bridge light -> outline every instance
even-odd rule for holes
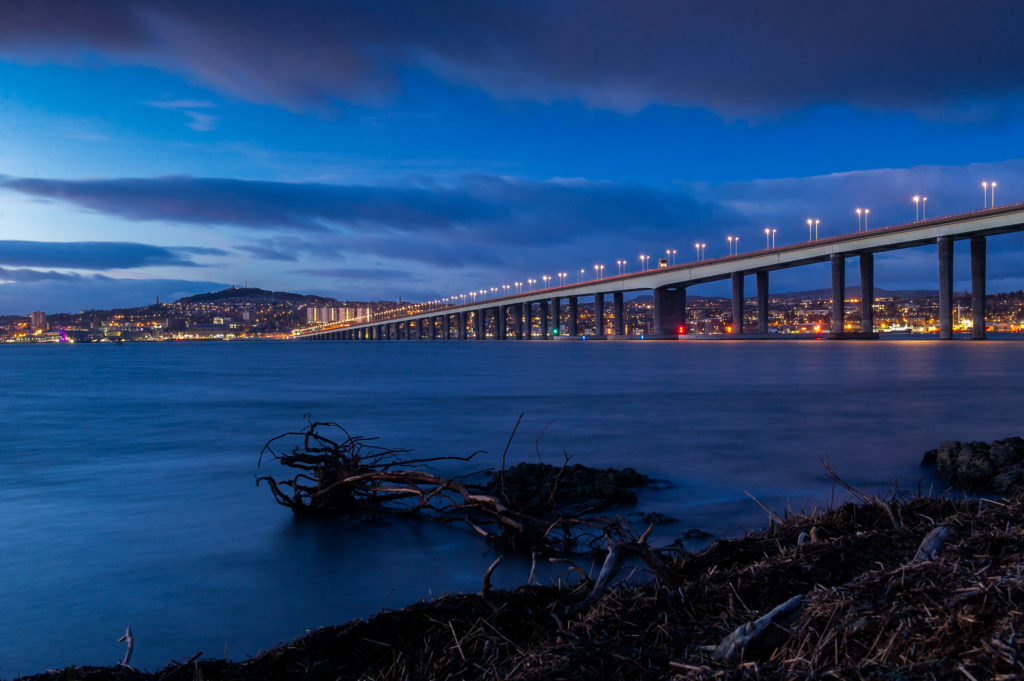
[[[679,335],[683,335],[687,332],[686,331],[685,325],[680,324],[677,328],[677,334]]]

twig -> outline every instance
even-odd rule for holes
[[[491,577],[494,571],[502,561],[504,557],[500,556],[493,561],[484,574],[482,587],[481,596],[486,598],[490,591],[491,587]]]

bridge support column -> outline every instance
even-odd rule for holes
[[[986,296],[986,239],[982,236],[975,236],[970,239],[972,285],[972,307],[973,329],[972,337],[977,340],[986,338],[985,330]]]
[[[523,322],[522,326],[523,332],[522,336],[524,340],[531,340],[532,334],[532,302],[526,301],[521,304]]]
[[[685,326],[685,291],[682,287],[676,288],[661,287],[653,290],[654,308],[654,337],[675,337],[679,335],[680,328]]]
[[[439,318],[437,317],[429,317],[430,333],[430,340],[437,340],[438,336],[438,327],[437,323]]]
[[[484,309],[478,309],[474,311],[474,330],[475,340],[483,340],[484,336]]]
[[[447,341],[451,339],[451,315],[447,313],[441,316],[441,330],[442,338]]]
[[[595,336],[600,337],[605,337],[604,293],[595,293],[593,299],[594,297]]]
[[[734,272],[731,274],[732,294],[732,334],[739,335],[743,334],[744,314],[744,272]]]
[[[624,313],[624,301],[622,292],[613,292],[614,336],[625,336]]]
[[[953,239],[948,236],[940,236],[937,240],[937,246],[939,265],[939,319],[940,339],[951,339],[953,319],[952,306],[953,284]]]
[[[575,337],[579,335],[578,323],[579,321],[578,300],[578,296],[571,296],[569,299],[569,327],[568,331],[570,336]]]
[[[380,324],[374,327],[375,331],[375,340],[381,340],[383,337],[383,328]]]
[[[513,330],[516,340],[523,340],[523,327],[522,304],[515,303],[510,306],[512,311],[513,325]]]
[[[506,340],[508,335],[507,322],[507,314],[508,308],[506,305],[502,305],[497,308],[497,326],[496,331],[498,340]]]
[[[549,306],[547,299],[542,299],[539,304],[540,338],[546,341],[549,337],[549,322],[548,318]]]
[[[845,309],[845,256],[841,254],[833,254],[830,256],[831,270],[832,305],[831,336],[838,337],[844,333]]]
[[[468,312],[462,311],[457,314],[458,322],[457,336],[459,340],[468,340]]]
[[[556,337],[562,334],[561,323],[561,301],[559,297],[552,297],[550,304],[551,326],[551,332],[553,337]]]
[[[873,334],[874,278],[873,253],[861,253],[859,257],[861,297],[861,334]]]
[[[768,334],[769,312],[769,271],[758,271],[756,275],[757,298],[758,314],[758,334]]]

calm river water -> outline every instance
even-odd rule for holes
[[[303,426],[303,415],[340,422],[356,434],[379,435],[383,445],[414,448],[422,456],[490,451],[479,463],[496,463],[519,413],[526,412],[510,459],[559,461],[564,449],[582,464],[632,467],[670,482],[670,488],[643,493],[640,507],[679,517],[681,523],[661,529],[663,540],[694,526],[719,536],[764,524],[764,514],[743,491],[777,507],[826,502],[832,490],[818,459],[827,459],[844,478],[867,491],[918,487],[920,454],[945,439],[994,439],[1024,432],[1024,342],[991,340],[983,343],[917,341],[813,342],[248,343],[0,346],[0,679],[66,665],[114,664],[125,650],[116,640],[130,623],[136,636],[134,663],[150,670],[196,654],[242,658],[313,629],[453,590],[476,590],[493,555],[464,529],[402,522],[355,527],[342,523],[298,523],[254,482],[257,456],[265,439]],[[506,561],[494,576],[504,586],[524,581],[529,566]]]

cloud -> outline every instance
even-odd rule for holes
[[[296,270],[295,273],[346,281],[386,281],[391,282],[408,277],[408,273],[398,270],[379,268],[323,268],[321,269],[308,269]]]
[[[29,270],[15,270],[0,268],[0,315],[26,315],[35,309],[49,313],[68,312],[90,309],[104,309],[141,306],[154,303],[158,296],[161,301],[169,302],[188,295],[225,289],[228,285],[220,282],[167,279],[130,279],[114,278],[101,275],[85,275]]]
[[[391,236],[428,235],[455,243],[489,246],[540,238],[550,243],[565,242],[584,232],[590,234],[621,231],[625,225],[635,234],[656,233],[675,226],[713,218],[714,206],[701,204],[685,192],[616,183],[562,180],[534,181],[488,176],[471,176],[454,185],[416,184],[380,185],[336,185],[312,183],[290,183],[176,176],[144,179],[79,180],[0,178],[0,186],[34,197],[58,201],[129,220],[229,226],[248,230],[326,233],[315,238],[340,247],[338,239],[325,234],[332,231],[350,236],[344,243],[367,243]],[[265,244],[242,248],[259,248],[266,258],[276,248]]]
[[[914,110],[936,118],[996,118],[1005,98],[1024,87],[1024,51],[1017,30],[1024,21],[1024,5],[1014,0],[985,0],[967,7],[955,0],[936,0],[927,3],[869,0],[853,3],[745,0],[713,2],[524,0],[502,4],[455,0],[426,3],[409,0],[298,1],[108,0],[51,0],[45,3],[6,3],[0,11],[0,54],[26,61],[83,62],[100,54],[118,63],[157,66],[234,96],[300,110],[333,108],[338,100],[379,102],[400,92],[402,71],[415,68],[510,99],[583,101],[590,106],[630,111],[652,104],[706,107],[729,116],[756,116],[828,103],[844,103],[876,109]]]
[[[166,100],[145,102],[145,106],[161,109],[179,111],[188,118],[188,127],[194,130],[204,132],[213,130],[218,120],[217,116],[202,110],[216,106],[211,102],[200,100]]]
[[[47,242],[8,240],[0,240],[0,265],[9,265],[23,267],[46,267],[93,270],[128,269],[152,266],[196,267],[200,265],[187,256],[194,255],[225,256],[227,252],[216,248],[194,247],[182,247],[170,248],[130,242]]]

